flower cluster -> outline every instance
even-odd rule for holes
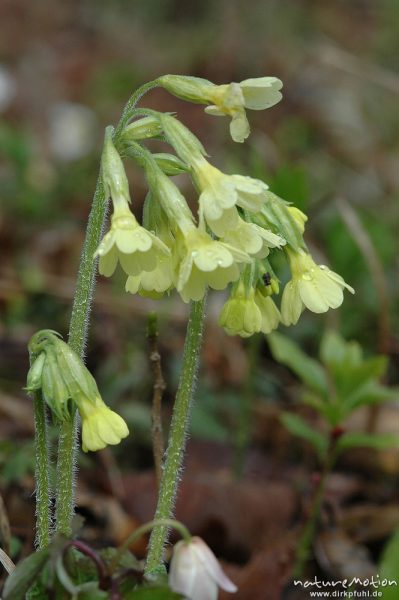
[[[103,448],[109,444],[117,444],[128,435],[129,431],[125,422],[119,415],[106,406],[100,395],[96,382],[81,360],[68,344],[62,341],[58,333],[51,330],[42,330],[33,335],[28,346],[31,359],[31,367],[28,373],[26,388],[28,392],[40,391],[45,401],[55,416],[61,422],[72,418],[75,407],[79,410],[82,423],[82,445],[83,451],[95,451]]]
[[[228,334],[246,337],[258,332],[269,333],[281,323],[288,325],[296,323],[305,307],[314,312],[320,313],[339,306],[343,300],[343,289],[354,291],[341,277],[326,267],[315,265],[303,238],[307,217],[300,210],[274,195],[263,181],[238,174],[226,174],[209,162],[206,152],[198,138],[173,115],[146,109],[141,111],[124,130],[117,149],[113,143],[113,128],[107,128],[102,159],[102,178],[106,197],[111,199],[113,207],[110,230],[106,233],[95,254],[99,259],[99,272],[106,276],[112,275],[118,263],[127,276],[126,289],[130,293],[159,298],[175,289],[185,302],[202,300],[208,288],[223,290],[231,285],[230,295],[220,314],[220,324]],[[194,102],[208,104],[207,113],[229,115],[232,119],[230,128],[234,141],[242,141],[250,134],[245,109],[261,110],[274,105],[281,99],[281,81],[271,76],[218,86],[206,80],[190,77],[168,75],[160,78],[159,83],[176,96]],[[143,169],[149,186],[141,225],[131,211],[129,186],[121,157],[133,157]],[[279,252],[285,256],[292,275],[283,292],[280,310],[272,298],[279,293],[279,279],[272,267],[274,255]],[[193,212],[179,189],[172,180],[173,175],[185,172],[189,175],[198,194],[198,209]],[[160,137],[168,142],[176,154],[153,154],[141,143],[147,139]]]

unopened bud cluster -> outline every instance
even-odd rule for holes
[[[102,175],[106,196],[112,200],[113,210],[110,229],[96,251],[101,275],[111,276],[119,263],[127,276],[126,289],[130,293],[159,298],[175,289],[185,302],[201,300],[209,287],[221,291],[231,285],[230,296],[221,312],[220,323],[229,334],[246,337],[258,332],[269,333],[281,322],[286,325],[296,324],[305,307],[319,314],[342,304],[344,288],[354,292],[341,277],[324,266],[315,263],[307,249],[303,236],[307,219],[305,214],[271,192],[264,181],[237,174],[225,174],[208,161],[205,149],[196,136],[171,114],[141,109],[131,123],[127,125],[117,149],[113,142],[113,129],[107,127],[102,160]],[[200,78],[168,75],[158,79],[159,84],[177,97],[193,102],[207,104],[206,113],[231,116],[230,132],[235,141],[242,142],[250,133],[245,109],[260,110],[271,107],[281,99],[281,81],[273,77],[265,77],[219,86]],[[131,209],[129,186],[121,156],[134,158],[144,170],[149,185],[142,223],[138,222]],[[283,290],[279,309],[273,299],[279,292],[279,279],[272,266],[274,254],[283,252],[293,276]],[[193,213],[171,176],[184,172],[188,173],[198,194],[198,209]],[[153,154],[141,143],[149,138],[159,138],[167,141],[175,153]]]
[[[28,392],[41,392],[45,401],[58,421],[64,421],[72,418],[76,407],[79,411],[82,423],[82,447],[85,452],[89,450],[94,451],[104,448],[107,444],[117,444],[128,435],[129,431],[125,422],[119,415],[106,406],[101,397],[95,380],[76,353],[60,337],[58,333],[51,330],[41,330],[31,337],[28,347],[31,359],[31,367],[28,373],[26,388]]]

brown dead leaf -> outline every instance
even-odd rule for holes
[[[334,528],[330,528],[322,531],[317,535],[314,546],[315,557],[323,570],[334,578],[351,580],[356,577],[363,579],[370,578],[376,572],[376,568],[366,547],[355,542],[341,530]]]
[[[399,508],[398,504],[380,505],[363,504],[365,505],[358,505],[346,508],[342,513],[340,520],[340,525],[343,529],[355,542],[362,543],[383,539],[389,536],[399,525]]]

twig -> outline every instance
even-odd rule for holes
[[[162,473],[162,469],[164,450],[164,445],[162,425],[162,401],[163,393],[166,388],[166,386],[162,371],[161,358],[158,347],[158,338],[157,315],[154,311],[148,315],[148,326],[147,333],[150,352],[149,357],[152,370],[154,377],[152,407],[152,435],[153,451],[157,484],[159,490]]]

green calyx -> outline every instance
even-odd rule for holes
[[[73,413],[73,402],[77,407],[83,401],[94,403],[99,394],[96,382],[81,360],[73,350],[62,340],[57,332],[50,330],[42,330],[33,335],[28,346],[32,361],[31,367],[28,373],[26,388],[28,392],[41,391],[45,401],[53,413],[59,421],[70,420]]]

